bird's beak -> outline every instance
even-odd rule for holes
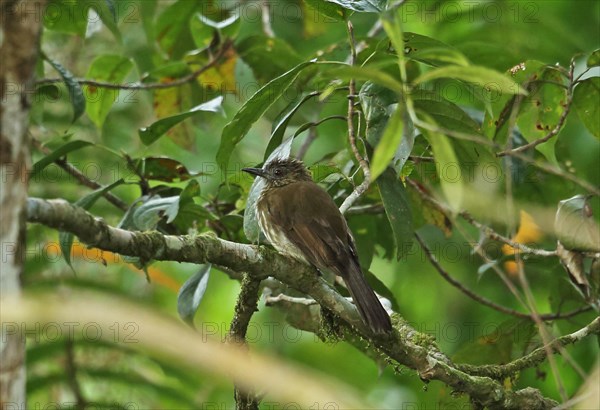
[[[246,172],[253,175],[258,176],[265,178],[266,178],[265,171],[261,168],[242,168],[242,171]]]

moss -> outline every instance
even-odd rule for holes
[[[321,341],[331,344],[337,343],[343,339],[342,330],[341,324],[338,317],[332,312],[328,309],[321,307],[321,319],[319,329],[317,335]]]

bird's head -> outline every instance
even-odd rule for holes
[[[266,180],[267,186],[276,187],[284,186],[294,182],[303,181],[310,181],[311,179],[309,172],[301,161],[293,158],[288,158],[286,159],[275,159],[268,162],[261,168],[243,168],[242,170],[246,172],[263,178]]]

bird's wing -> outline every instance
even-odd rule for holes
[[[319,268],[333,270],[337,275],[345,276],[341,268],[348,266],[355,257],[352,239],[348,234],[348,228],[345,220],[327,192],[312,182],[300,182],[285,186],[289,191],[284,193],[288,199],[292,197],[291,205],[282,219],[282,227],[288,239],[302,251],[308,261]]]

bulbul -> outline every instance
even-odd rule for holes
[[[308,263],[323,271],[329,271],[343,278],[363,320],[374,333],[379,334],[390,332],[392,328],[390,318],[366,280],[359,264],[355,243],[345,219],[328,193],[313,181],[307,169],[300,160],[290,159],[275,159],[265,164],[263,168],[244,168],[243,171],[264,178],[266,183],[256,203],[257,218],[261,229],[267,238],[277,251]]]

